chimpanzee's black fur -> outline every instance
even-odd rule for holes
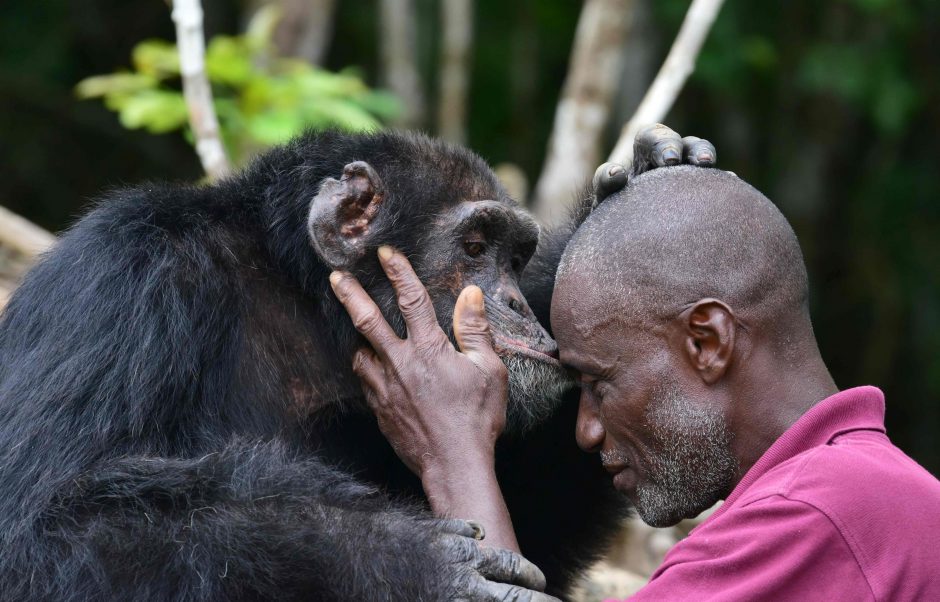
[[[309,204],[323,178],[340,174],[345,163],[361,159],[380,167],[391,194],[411,201],[397,208],[395,236],[385,240],[413,257],[420,254],[430,220],[466,179],[494,177],[476,155],[419,137],[385,134],[354,136],[328,132],[308,135],[263,157],[244,173],[214,186],[147,185],[108,193],[29,274],[4,311],[0,325],[0,600],[186,600],[243,599],[434,600],[443,597],[449,576],[434,548],[435,524],[419,501],[420,486],[394,455],[360,401],[360,390],[349,368],[352,351],[362,342],[328,288],[327,272],[310,247],[305,223]],[[562,591],[572,573],[589,561],[620,511],[608,478],[594,459],[574,446],[574,405],[568,404],[552,419],[523,438],[501,444],[499,471],[524,553],[546,572],[553,592]],[[533,279],[523,288],[545,324],[561,237],[530,269]],[[379,300],[391,308],[392,296]]]

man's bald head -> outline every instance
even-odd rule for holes
[[[793,327],[793,320],[808,320],[807,302],[808,292],[807,275],[797,238],[782,213],[763,195],[738,177],[720,170],[682,166],[653,170],[635,178],[623,192],[608,199],[586,221],[571,240],[558,269],[556,296],[579,305],[577,313],[607,315],[638,326],[677,315],[685,306],[704,298],[715,298],[728,304],[745,321],[775,330]]]

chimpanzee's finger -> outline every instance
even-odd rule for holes
[[[709,141],[693,136],[687,136],[682,139],[683,145],[683,162],[693,165],[704,167],[713,167],[717,162],[717,153],[715,147]]]
[[[380,246],[378,252],[380,262],[395,290],[400,310],[405,320],[409,338],[416,340],[430,340],[434,338],[446,338],[437,322],[435,310],[425,287],[415,273],[408,259],[402,254],[387,246]]]
[[[394,349],[401,341],[386,321],[379,308],[354,277],[346,272],[334,271],[330,275],[329,279],[334,292],[349,314],[356,329],[366,337],[380,358],[387,360]]]
[[[598,167],[594,175],[592,182],[592,186],[594,197],[593,206],[596,206],[603,202],[608,196],[624,188],[627,183],[627,172],[623,165],[617,163],[607,162]]]
[[[470,599],[488,602],[561,602],[557,598],[541,592],[523,588],[518,586],[479,579],[474,579],[470,586]]]
[[[476,521],[450,518],[445,519],[434,519],[435,524],[443,532],[469,538],[475,540],[483,540],[485,536],[485,531],[483,525]]]
[[[680,164],[682,160],[683,144],[680,135],[663,124],[654,124],[639,131],[634,141],[633,175],[636,175],[657,167],[671,166]]]
[[[361,348],[355,354],[353,360],[353,370],[361,380],[367,401],[371,409],[375,412],[384,407],[387,399],[386,388],[384,377],[384,370],[380,361],[373,350],[366,348]]]
[[[519,554],[507,549],[491,548],[481,548],[482,556],[476,567],[478,572],[489,580],[520,586],[531,590],[544,591],[546,584],[545,576],[539,568]]]

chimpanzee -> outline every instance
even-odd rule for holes
[[[416,135],[385,133],[354,135],[328,131],[310,133],[257,159],[246,171],[212,186],[150,184],[108,192],[30,272],[3,312],[0,329],[0,594],[3,600],[176,599],[293,599],[390,600],[489,599],[508,594],[504,581],[531,586],[534,579],[513,557],[475,545],[471,523],[432,518],[420,497],[420,485],[397,459],[367,411],[349,361],[361,340],[328,286],[327,274],[340,266],[356,274],[403,334],[392,291],[374,256],[378,244],[391,244],[406,253],[431,292],[440,321],[449,328],[456,296],[467,283],[482,286],[496,342],[513,375],[510,418],[514,433],[501,449],[500,470],[523,550],[546,570],[551,591],[561,591],[571,573],[603,545],[602,531],[621,515],[603,470],[574,447],[572,406],[553,412],[566,382],[553,356],[556,348],[522,295],[524,289],[546,318],[555,264],[571,227],[542,245],[539,257],[522,275],[538,244],[538,225],[507,196],[484,161],[468,151]],[[655,147],[637,160],[634,171],[675,161],[675,134],[655,132]],[[714,159],[710,144],[686,141],[687,161]],[[603,174],[608,187],[626,183],[623,169]],[[587,196],[581,218],[596,199]]]

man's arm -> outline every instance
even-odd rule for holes
[[[330,278],[335,294],[347,309],[356,328],[367,338],[373,348],[358,351],[353,368],[363,381],[364,391],[381,429],[406,465],[421,478],[435,514],[479,520],[486,526],[485,544],[518,552],[519,548],[494,470],[495,443],[504,428],[507,399],[507,370],[493,349],[483,305],[483,293],[477,286],[466,287],[459,297],[454,311],[454,331],[460,350],[455,349],[438,324],[430,297],[404,255],[386,247],[379,248],[379,260],[395,289],[408,332],[407,340],[398,338],[367,293],[352,275],[336,272]]]

